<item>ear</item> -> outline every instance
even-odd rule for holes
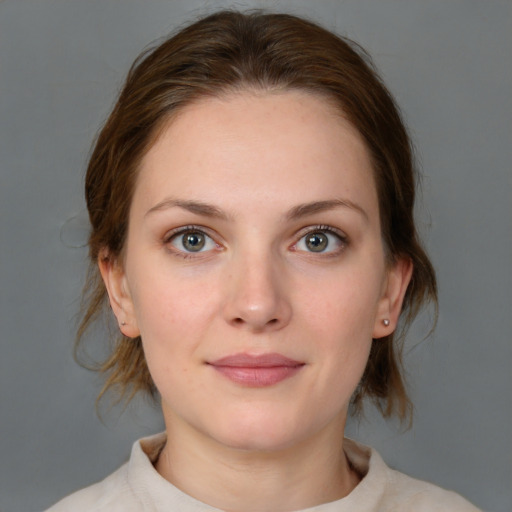
[[[108,249],[103,249],[98,256],[98,266],[109,297],[110,304],[114,314],[116,317],[121,331],[126,337],[134,338],[140,335],[140,333],[136,319],[134,306],[128,286],[126,275],[121,265],[108,254]]]
[[[373,335],[374,339],[385,337],[392,333],[396,328],[401,310],[404,297],[408,286],[412,276],[413,268],[412,261],[408,258],[400,258],[389,266],[386,279],[384,283],[383,292],[378,304],[377,313],[374,326]],[[386,320],[390,322],[386,325]]]

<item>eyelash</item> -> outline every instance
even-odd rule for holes
[[[297,233],[297,241],[292,244],[290,249],[294,251],[299,251],[311,255],[315,255],[325,257],[331,257],[339,255],[349,244],[349,239],[344,233],[337,229],[327,225],[317,225],[304,228]],[[214,237],[209,234],[209,230],[201,226],[193,225],[187,225],[175,229],[167,233],[163,239],[163,243],[172,254],[183,259],[196,258],[211,251],[212,249],[204,251],[191,251],[189,252],[176,248],[168,247],[175,239],[188,233],[199,233],[203,235],[214,243],[217,249],[223,247],[215,241]],[[341,247],[327,252],[321,251],[317,252],[297,249],[297,245],[309,235],[312,235],[316,233],[321,233],[336,237]]]

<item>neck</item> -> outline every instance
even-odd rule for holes
[[[176,428],[175,420],[167,429],[167,442],[156,464],[157,471],[165,478],[187,494],[214,507],[231,512],[245,511],[250,512],[285,511],[302,509],[337,500],[349,494],[359,481],[359,476],[351,467],[344,453],[342,431],[333,424],[311,438],[286,448],[270,451],[245,450],[233,448],[217,442],[192,429]]]

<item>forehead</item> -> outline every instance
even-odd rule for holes
[[[186,107],[163,127],[154,144],[142,160],[134,201],[141,197],[147,202],[156,202],[165,194],[185,195],[190,198],[201,195],[200,199],[215,203],[226,199],[236,190],[243,202],[243,191],[252,191],[251,198],[264,195],[268,201],[281,199],[299,203],[308,200],[320,200],[330,193],[363,195],[365,202],[377,201],[370,157],[361,136],[330,102],[323,97],[300,91],[282,92],[246,92],[229,94],[219,98],[202,99]]]

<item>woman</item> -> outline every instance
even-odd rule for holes
[[[186,28],[135,63],[113,111],[96,142],[86,177],[86,198],[91,221],[90,252],[92,264],[88,307],[79,333],[81,337],[105,304],[110,303],[122,334],[102,368],[107,376],[105,389],[116,388],[127,399],[139,391],[160,395],[166,432],[135,443],[129,463],[102,482],[69,497],[49,510],[189,510],[278,511],[477,510],[460,496],[390,470],[375,451],[342,437],[349,406],[360,409],[364,398],[376,401],[385,416],[408,417],[410,405],[400,371],[400,353],[396,330],[406,328],[424,303],[437,300],[434,271],[416,236],[413,218],[414,180],[410,143],[394,102],[374,71],[352,44],[311,23],[291,16],[219,12]]]

